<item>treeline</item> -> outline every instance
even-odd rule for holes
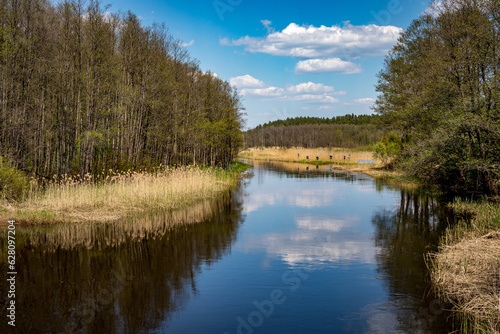
[[[440,184],[443,188],[457,193],[498,194],[500,187],[500,11],[500,1],[458,0],[448,0],[436,4],[436,14],[422,16],[411,24],[387,57],[385,67],[379,75],[378,91],[380,95],[376,103],[376,109],[383,117],[383,121],[401,134],[402,149],[399,161],[403,167],[418,177]]]
[[[273,126],[259,127],[246,131],[243,135],[245,147],[271,147],[275,146],[284,147],[302,147],[306,148],[319,147],[337,147],[350,148],[370,146],[376,143],[382,136],[382,131],[373,124],[351,125],[353,124],[304,124],[306,125],[288,126]]]
[[[291,126],[309,124],[352,124],[356,125],[369,124],[373,124],[381,116],[377,115],[363,115],[347,114],[340,116],[334,116],[331,118],[324,117],[324,118],[319,117],[299,116],[301,117],[288,118],[285,120],[277,120],[268,122],[262,125],[258,125],[256,128],[272,126]]]
[[[95,173],[110,169],[119,170],[165,164],[179,164],[198,163],[209,165],[227,166],[235,155],[241,143],[241,107],[238,95],[228,83],[209,73],[203,73],[198,64],[161,23],[145,28],[136,16],[130,12],[125,15],[110,14],[98,1],[67,0],[56,3],[48,0],[32,0],[28,1],[2,0],[0,7],[0,154],[8,159],[15,167],[42,176]]]

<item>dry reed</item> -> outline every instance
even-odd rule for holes
[[[451,206],[460,212],[466,212],[473,215],[469,225],[464,222],[448,230],[443,239],[443,244],[438,253],[430,254],[428,260],[432,280],[439,294],[443,296],[454,304],[454,310],[462,316],[462,332],[485,333],[500,333],[500,235],[498,223],[500,216],[500,205],[491,203],[469,203],[460,201]]]
[[[108,221],[115,221],[128,215],[151,210],[172,210],[188,206],[205,199],[214,198],[220,193],[232,187],[235,183],[235,177],[226,172],[212,169],[187,168],[183,169],[166,169],[154,173],[142,172],[125,172],[106,177],[105,181],[97,182],[92,182],[92,176],[88,175],[82,180],[66,177],[59,181],[55,180],[47,185],[43,191],[33,188],[25,201],[17,205],[6,207],[8,216],[30,223],[46,223],[66,221],[76,222],[95,221],[99,222]]]
[[[241,157],[257,159],[266,159],[280,161],[295,162],[301,160],[305,160],[308,155],[310,160],[315,160],[317,156],[322,161],[330,160],[330,155],[332,155],[332,161],[339,162],[344,162],[344,156],[346,157],[350,155],[350,162],[357,163],[358,160],[363,159],[372,159],[373,152],[369,151],[360,151],[341,148],[277,148],[250,148],[245,150],[240,153]]]
[[[129,240],[141,240],[145,238],[161,238],[171,229],[176,226],[197,223],[205,220],[219,210],[222,199],[218,198],[203,201],[185,208],[168,212],[155,212],[142,215],[135,215],[121,221],[108,224],[56,224],[50,227],[33,227],[19,230],[20,234],[27,234],[32,247],[43,247],[44,251],[56,251],[60,249],[72,249],[83,246],[88,249],[100,249],[108,247],[117,247]]]

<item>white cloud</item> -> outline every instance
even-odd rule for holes
[[[240,94],[244,96],[255,96],[292,101],[301,101],[307,103],[336,103],[339,101],[331,95],[342,95],[346,94],[344,91],[336,92],[334,87],[325,85],[320,83],[307,82],[296,85],[288,86],[286,89],[269,85],[258,79],[247,74],[242,76],[234,77],[229,80],[231,85],[240,89]]]
[[[372,105],[376,100],[372,98],[359,98],[361,99],[356,99],[349,102],[345,102],[344,105]]]
[[[302,95],[292,96],[287,98],[294,101],[300,101],[316,103],[335,103],[339,101],[335,98],[329,95],[325,94],[318,95],[312,94],[300,94]]]
[[[312,82],[306,82],[308,83],[303,83],[293,86],[287,87],[287,91],[291,93],[323,93],[334,92],[334,87],[330,86],[327,86],[320,83],[317,84]]]
[[[188,43],[180,43],[180,46],[185,47],[191,46],[193,45],[195,41],[193,40],[192,40]]]
[[[267,30],[268,33],[271,33],[275,30],[270,26],[272,23],[272,21],[266,20],[261,20],[260,22],[262,23]]]
[[[362,98],[354,100],[354,102],[362,104],[373,104],[375,101],[375,99],[371,98]]]
[[[264,82],[253,77],[247,74],[246,75],[230,78],[230,84],[238,88],[261,88],[265,87],[265,86]]]
[[[220,39],[220,45],[245,46],[245,50],[253,53],[257,52],[280,56],[289,56],[303,58],[315,58],[338,57],[346,58],[369,57],[384,55],[396,42],[403,29],[395,26],[378,26],[374,24],[355,26],[347,22],[342,26],[334,25],[330,27],[324,26],[316,27],[312,25],[306,25],[300,26],[291,22],[283,31],[271,32],[263,38],[246,36],[235,40],[224,38]]]
[[[282,96],[284,91],[282,88],[276,87],[270,86],[272,87],[260,88],[247,88],[243,89],[240,91],[241,95],[245,96],[246,95],[250,95],[266,97],[277,97]]]
[[[329,106],[321,106],[316,110],[321,111],[330,111],[334,109],[333,107]]]
[[[318,73],[335,72],[339,73],[348,74],[360,73],[362,70],[361,66],[357,64],[348,61],[344,61],[339,58],[329,58],[325,59],[311,59],[300,61],[296,64],[295,73],[299,74],[314,73]]]

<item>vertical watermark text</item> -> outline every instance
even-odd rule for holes
[[[16,277],[17,273],[16,268],[16,241],[15,220],[9,220],[7,232],[8,236],[8,241],[7,245],[8,249],[8,256],[7,260],[8,264],[7,279],[8,283],[7,306],[7,311],[8,325],[15,326],[16,316]]]

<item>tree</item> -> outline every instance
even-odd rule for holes
[[[226,167],[235,156],[241,143],[242,109],[237,92],[227,82],[201,71],[198,64],[168,31],[164,24],[155,24],[150,27],[143,26],[137,16],[130,12],[123,15],[109,14],[99,1],[65,0],[56,4],[47,0],[20,1],[4,0],[0,2],[0,154],[14,167],[41,177],[67,174],[100,174],[111,169],[125,170],[167,164],[209,163]],[[216,140],[211,139],[213,127],[220,127]],[[200,131],[199,124],[210,124],[205,131]]]
[[[500,26],[498,1],[448,0],[443,3],[442,9],[435,16],[425,15],[414,21],[402,35],[386,60],[384,69],[380,73],[377,89],[380,93],[374,109],[383,116],[383,121],[402,135],[401,165],[416,176],[441,185],[444,190],[460,193],[495,194],[499,193],[500,167],[500,151],[499,66]]]

